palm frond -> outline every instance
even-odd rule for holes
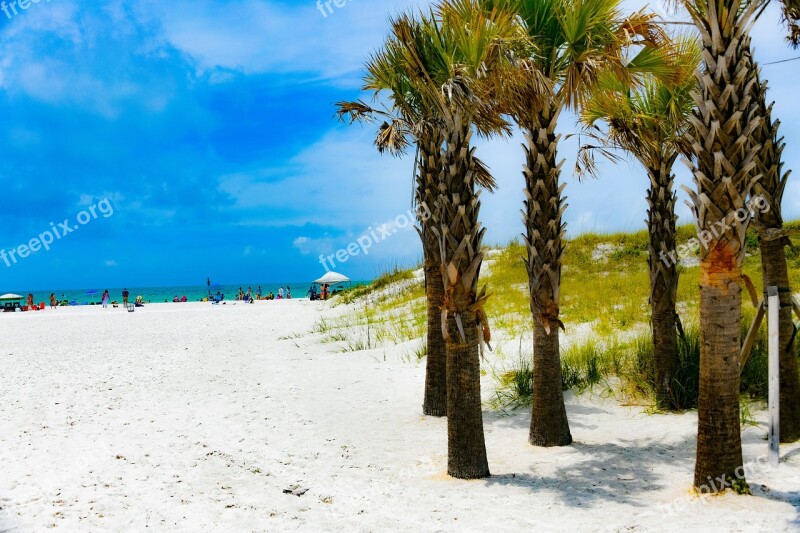
[[[383,115],[384,112],[377,110],[366,104],[362,100],[352,102],[344,101],[340,101],[335,104],[337,108],[336,117],[342,122],[348,122],[349,124],[358,123],[369,123],[376,120],[376,115]]]
[[[690,154],[691,148],[685,135],[694,103],[692,92],[698,84],[693,74],[699,66],[701,59],[701,47],[696,35],[682,34],[662,44],[665,57],[669,58],[666,64],[670,72],[665,75],[650,74],[643,77],[638,85],[610,73],[603,76],[592,94],[583,107],[580,119],[584,126],[584,134],[597,144],[582,147],[576,171],[579,176],[595,173],[597,168],[594,159],[595,151],[608,159],[617,160],[610,155],[615,152],[624,152],[634,157],[647,168],[658,168],[663,161],[672,161],[680,154]]]
[[[797,48],[800,44],[800,0],[783,0],[782,15],[784,21],[787,25],[789,33],[787,39],[793,47]]]

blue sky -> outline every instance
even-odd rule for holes
[[[4,207],[0,213],[0,248],[10,250],[107,197],[115,214],[94,220],[59,241],[9,267],[0,261],[0,290],[135,285],[202,284],[207,275],[222,283],[311,280],[324,272],[317,260],[410,209],[412,158],[394,159],[374,152],[371,128],[341,126],[333,117],[335,101],[358,98],[363,59],[384,39],[388,16],[419,1],[350,0],[324,17],[313,0],[170,1],[138,0],[101,1],[43,0],[9,18],[0,10],[0,187]],[[579,183],[570,175],[575,149],[575,139],[562,143],[570,208],[566,215],[570,233],[642,229],[646,183],[636,165],[603,166],[603,179]],[[491,167],[502,187],[495,195],[485,195],[483,212],[488,242],[506,242],[522,232],[519,210],[522,200],[520,136],[505,141],[479,141],[478,153]],[[764,67],[787,142],[786,167],[800,169],[800,114],[795,93],[800,85],[800,62]],[[403,230],[373,247],[369,256],[358,255],[337,269],[356,279],[369,278],[392,264],[411,264],[421,256],[415,232]],[[758,60],[767,62],[799,55],[785,47],[776,9],[770,9],[754,31]],[[788,217],[800,218],[800,182],[793,180],[783,204]],[[574,118],[566,115],[560,123],[564,134],[574,131]],[[689,175],[679,163],[679,180],[686,184]],[[687,208],[680,206],[681,222],[690,221]]]

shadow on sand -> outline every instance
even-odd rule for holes
[[[545,474],[537,473],[535,461],[528,472],[511,472],[495,474],[485,484],[524,488],[534,492],[547,492],[558,494],[566,507],[591,507],[600,501],[611,501],[640,508],[654,507],[656,498],[651,498],[648,493],[664,490],[670,481],[657,473],[658,468],[666,464],[678,463],[694,467],[696,448],[696,437],[691,435],[679,441],[664,442],[644,439],[615,439],[614,443],[591,444],[576,442],[566,448],[562,466],[556,463],[554,472],[550,454]],[[528,431],[531,416],[526,408],[512,411],[491,411],[483,413],[486,427],[510,428]],[[595,429],[600,424],[587,424],[593,417],[611,414],[601,407],[570,403],[567,407],[572,428]],[[751,486],[754,497],[791,504],[798,514],[789,525],[800,526],[800,492],[779,492],[759,485]],[[784,459],[800,454],[799,448],[786,455]],[[691,472],[687,472],[687,478],[691,480]]]

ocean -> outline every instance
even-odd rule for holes
[[[187,286],[143,287],[129,286],[130,301],[134,301],[141,294],[145,303],[172,303],[174,296],[181,298],[186,295],[188,301],[193,302],[201,301],[208,296],[208,286]],[[50,293],[55,294],[58,301],[66,301],[80,305],[99,303],[104,290],[109,289],[111,301],[121,302],[123,288],[107,287],[100,288],[36,290],[32,291],[35,303],[44,302],[49,305]],[[235,300],[240,286],[246,294],[248,289],[252,287],[252,294],[255,299],[257,288],[261,287],[263,296],[271,291],[277,296],[278,290],[282,287],[285,293],[290,286],[292,298],[306,298],[310,286],[308,282],[298,283],[261,283],[234,285],[222,285],[212,284],[211,289],[212,296],[218,291],[225,295],[225,300]],[[7,291],[26,297],[31,291]],[[370,282],[352,282],[352,286],[362,285]]]

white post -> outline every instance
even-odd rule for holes
[[[769,447],[770,465],[777,467],[779,463],[780,421],[780,404],[779,373],[780,361],[779,324],[780,300],[777,287],[768,287],[768,310],[769,364]]]

